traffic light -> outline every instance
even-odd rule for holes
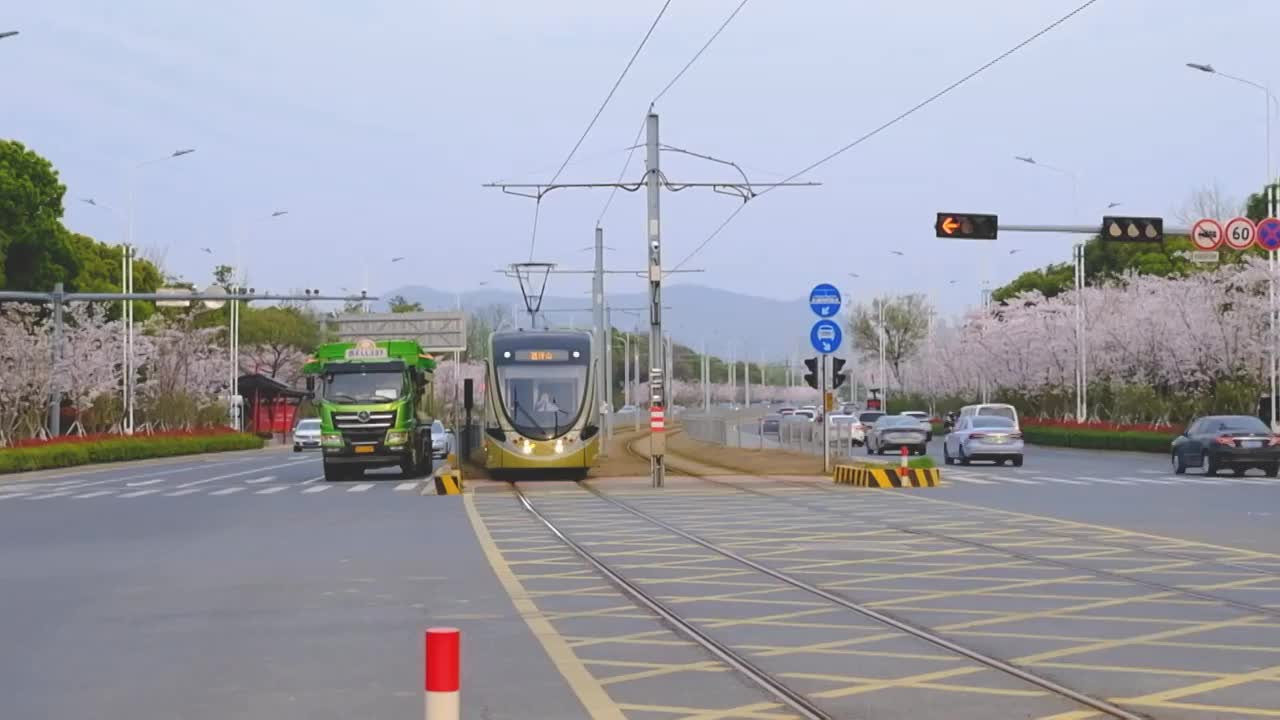
[[[845,359],[833,357],[832,362],[831,389],[836,389],[843,385],[847,378],[842,372],[842,369],[846,363]]]
[[[810,372],[804,375],[805,382],[811,387],[815,389],[819,389],[818,370],[818,366],[819,358],[813,357],[804,360],[804,364]]]
[[[963,213],[937,213],[935,228],[936,237],[947,239],[982,239],[993,240],[997,238],[998,215]]]
[[[1102,237],[1104,241],[1129,242],[1163,242],[1163,219],[1158,217],[1126,217],[1104,216],[1102,226]]]

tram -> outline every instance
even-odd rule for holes
[[[597,463],[600,439],[600,415],[596,389],[597,361],[591,333],[584,332],[540,330],[494,332],[490,339],[490,358],[486,370],[483,445],[486,467],[493,471],[578,470],[583,474]]]

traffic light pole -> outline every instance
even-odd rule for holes
[[[819,356],[819,382],[821,397],[822,435],[824,467],[824,473],[830,473],[830,444],[828,435],[830,422],[829,418],[830,410],[828,400],[828,375],[827,371],[828,355],[823,354]]]

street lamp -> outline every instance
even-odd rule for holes
[[[121,300],[121,309],[122,332],[121,341],[121,391],[122,409],[127,409],[129,405],[128,369],[130,349],[127,341],[128,336],[123,326],[128,318],[128,302]],[[94,197],[80,198],[81,202],[96,208],[107,211],[116,217],[122,224],[123,236],[127,239],[129,231],[129,225],[127,216],[113,206],[98,202]],[[121,267],[122,277],[122,292],[126,286],[124,281],[128,274],[129,258],[129,247],[126,240],[122,245]],[[122,419],[121,427],[123,432],[128,429],[126,421]]]
[[[127,223],[127,231],[122,268],[122,292],[128,294],[134,292],[134,258],[136,254],[134,239],[134,227],[136,214],[137,174],[144,167],[193,153],[193,148],[177,149],[166,156],[137,163],[130,168],[128,185],[129,191],[129,203]],[[132,434],[134,430],[134,379],[135,374],[133,346],[134,301],[125,299],[124,306],[122,336],[125,380],[125,434]]]
[[[1280,427],[1277,423],[1277,384],[1278,366],[1276,348],[1278,339],[1277,332],[1276,269],[1276,250],[1268,251],[1269,283],[1269,351],[1270,419],[1273,430]],[[1265,148],[1266,186],[1270,186],[1274,181],[1272,173],[1271,128],[1271,109],[1274,104],[1280,112],[1280,103],[1266,85],[1219,71],[1209,64],[1193,63],[1185,63],[1188,68],[1215,75],[1261,90],[1264,96],[1265,132]],[[1267,214],[1272,217],[1280,213],[1276,200],[1276,193],[1268,193],[1271,199]]]
[[[235,264],[232,273],[229,312],[229,358],[230,362],[228,391],[229,399],[229,413],[232,427],[238,431],[243,430],[243,405],[239,393],[240,302],[239,297],[244,294],[244,285],[247,281],[247,275],[242,268],[240,251],[241,243],[241,235],[247,233],[249,222],[246,221],[235,233]],[[272,212],[266,220],[289,214],[287,210],[278,210]]]
[[[1083,422],[1087,419],[1087,375],[1086,322],[1083,304],[1084,277],[1084,244],[1075,244],[1073,248],[1074,276],[1076,296],[1075,311],[1076,359],[1076,415],[1078,421]],[[1034,157],[1014,155],[1014,159],[1020,162],[1045,169],[1068,177],[1071,182],[1071,220],[1075,221],[1078,215],[1078,175],[1070,170],[1037,161]],[[984,309],[987,301],[984,295]],[[1120,203],[1112,203],[1109,208]]]

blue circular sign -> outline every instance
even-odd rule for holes
[[[1280,219],[1274,218],[1268,218],[1259,222],[1256,228],[1255,241],[1258,246],[1266,250],[1273,251],[1280,249]]]
[[[823,283],[814,287],[809,296],[809,303],[813,312],[820,317],[826,318],[834,316],[838,313],[842,305],[842,298],[838,289],[831,284]]]
[[[830,320],[824,319],[816,322],[811,329],[810,340],[814,349],[823,354],[829,354],[838,350],[842,341],[842,331],[840,325]]]

